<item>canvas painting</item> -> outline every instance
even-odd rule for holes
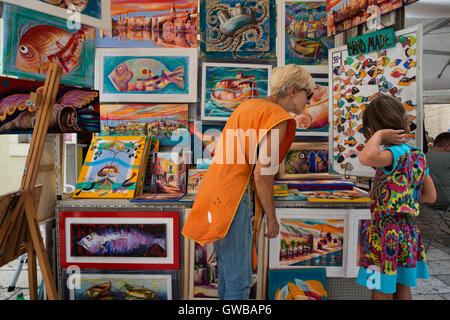
[[[89,89],[60,85],[56,98],[49,124],[48,133],[75,133],[100,132],[100,117],[99,96],[98,91]],[[44,86],[44,82],[16,79],[8,77],[0,77],[0,134],[6,133],[10,134],[15,133],[31,134],[36,120],[38,108],[37,106],[30,104],[30,92],[36,92],[38,88]]]
[[[145,47],[154,48],[162,47],[167,48],[197,48],[198,1],[193,0],[165,1],[167,0],[153,1],[125,0],[111,0],[111,17],[112,31],[97,29],[96,47],[108,47],[115,48],[132,47],[141,48]]]
[[[80,276],[80,288],[70,288],[70,300],[172,300],[172,275],[168,274],[100,274],[82,273]]]
[[[328,294],[327,294],[326,271],[324,268],[313,268],[315,269],[277,270],[269,270],[268,275],[268,300],[327,300]]]
[[[275,52],[276,46],[275,40],[276,26],[276,6],[274,0],[253,0],[249,1],[239,0],[206,0],[200,2],[200,27],[201,37],[204,41],[200,42],[201,53],[201,57],[210,58],[243,59],[273,59],[277,56]]]
[[[311,179],[323,177],[332,178],[332,176],[328,174],[328,143],[324,143],[320,142],[316,143],[306,142],[294,142],[291,147],[286,156],[281,163],[279,168],[278,177],[280,179]]]
[[[155,140],[159,140],[161,145],[187,145],[189,141],[188,120],[188,104],[141,104],[137,105],[131,104],[119,104],[109,105],[103,104],[100,108],[101,123],[103,135],[149,135]]]
[[[61,265],[64,268],[71,265],[76,265],[82,268],[113,269],[178,269],[178,212],[60,212],[60,243]]]
[[[367,239],[367,231],[371,223],[371,216],[369,208],[364,209],[356,209],[350,210],[349,237],[347,255],[347,261],[348,261],[346,273],[346,277],[357,277],[359,269],[359,265],[361,254],[361,250],[363,245]]]
[[[73,196],[75,198],[110,198],[129,199],[134,197],[138,184],[138,179],[142,164],[148,162],[145,160],[147,136],[97,136],[92,139],[87,155],[79,176]]]
[[[418,0],[396,0],[370,1],[348,0],[326,0],[328,19],[328,36],[333,36],[338,33],[345,31],[376,17],[399,9],[409,4],[416,2]]]
[[[292,114],[292,115],[296,121],[297,126],[296,131],[296,135],[301,136],[328,136],[329,126],[329,95],[328,80],[323,78],[315,78],[315,87],[313,90],[314,94],[310,100],[310,103],[306,105],[301,114]]]
[[[313,191],[303,192],[309,202],[362,202],[369,203],[370,201],[369,194],[361,189],[356,188],[352,190],[344,190],[322,191]]]
[[[225,125],[214,125],[204,124],[200,122],[195,122],[190,125],[190,132],[192,140],[192,147],[194,159],[193,163],[200,167],[204,165],[209,165],[215,153],[215,147],[218,141],[222,131]]]
[[[239,104],[251,98],[262,98],[269,95],[268,79],[271,71],[271,65],[265,65],[237,64],[223,63],[203,63],[202,68],[202,93],[201,120],[215,120],[226,121]]]
[[[316,73],[327,73],[328,57],[328,50],[334,47],[334,39],[327,36],[327,17],[325,0],[320,0],[292,1],[278,1],[278,5],[279,35],[285,35],[279,38],[281,39],[280,52],[278,59],[279,65],[286,65],[290,63],[298,64],[304,66],[309,72]]]
[[[199,190],[200,186],[204,179],[206,174],[207,169],[189,169],[188,180],[187,191],[186,195],[191,196],[196,196]]]
[[[59,64],[62,68],[62,74],[61,83],[91,88],[94,86],[94,66],[95,46],[94,42],[95,34],[95,28],[84,25],[79,29],[69,29],[66,20],[31,10],[7,4],[4,4],[3,13],[3,43],[2,74],[44,81],[49,64],[53,62]]]
[[[388,95],[397,98],[405,109],[409,124],[409,131],[407,135],[407,143],[422,149],[422,125],[423,121],[421,67],[421,26],[411,28],[396,32],[395,41],[395,46],[387,49],[348,57],[347,46],[333,49],[329,52],[332,60],[329,66],[330,82],[330,125],[330,165],[337,173],[359,176],[373,177],[375,173],[374,168],[362,166],[358,160],[359,153],[363,150],[366,140],[363,134],[362,118],[364,111],[368,104],[380,94]]]
[[[111,29],[110,10],[110,0],[1,0],[4,2],[8,2],[23,7],[34,10],[64,19],[67,19],[69,25],[77,27],[81,24],[84,24],[98,28]]]
[[[100,98],[102,102],[184,102],[196,102],[197,94],[197,79],[196,75],[197,67],[197,49],[166,49],[156,48],[152,49],[140,48],[96,49],[96,87],[100,92]]]

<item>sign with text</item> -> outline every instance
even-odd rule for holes
[[[368,53],[374,51],[386,49],[395,46],[395,33],[393,29],[389,28],[363,35],[347,40],[348,55],[351,56],[355,55]]]

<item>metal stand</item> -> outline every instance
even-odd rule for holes
[[[20,257],[19,265],[18,265],[12,280],[10,285],[7,290],[9,292],[10,292],[14,291],[16,284],[22,270],[23,266],[23,265],[26,261],[27,256],[28,255],[24,254]]]

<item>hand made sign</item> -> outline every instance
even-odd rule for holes
[[[371,33],[352,38],[347,41],[348,53],[349,56],[368,53],[373,51],[377,51],[389,48],[395,46],[395,33],[393,29],[389,28],[390,29],[385,29]]]

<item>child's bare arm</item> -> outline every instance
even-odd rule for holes
[[[387,150],[380,150],[380,145],[385,144],[400,144],[404,142],[406,137],[402,134],[403,130],[396,130],[386,129],[377,131],[367,142],[364,148],[361,152],[359,156],[360,163],[365,166],[376,167],[387,167],[393,164],[393,156],[391,151]]]
[[[420,201],[423,202],[429,203],[433,203],[436,201],[437,195],[433,180],[432,179],[430,175],[427,175],[424,179],[421,194]]]

